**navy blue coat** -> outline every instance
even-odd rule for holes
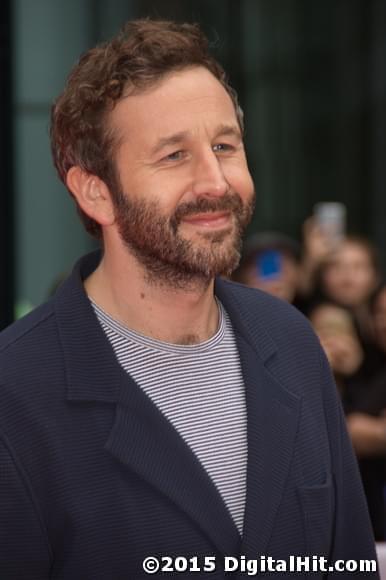
[[[219,279],[216,284],[216,294],[230,315],[236,335],[245,383],[248,414],[248,456],[247,493],[244,534],[240,536],[216,488],[187,445],[137,385],[120,367],[83,290],[82,279],[97,266],[98,254],[84,258],[51,300],[0,334],[0,580],[116,580],[144,578],[141,561],[147,556],[216,556],[217,571],[171,574],[179,578],[223,578],[222,557],[241,554],[256,560],[261,554],[284,560],[291,555],[322,554],[332,559],[375,558],[372,534],[359,477],[334,384],[318,342],[305,319],[292,307],[263,293]],[[273,578],[294,578],[293,574],[272,574]],[[356,577],[374,578],[378,575],[364,574]],[[315,577],[336,577],[332,573]],[[338,573],[337,578],[352,576]]]

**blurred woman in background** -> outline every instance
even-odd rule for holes
[[[385,541],[385,512],[384,491],[386,468],[386,367],[380,368],[369,377],[366,369],[365,354],[360,341],[353,317],[349,310],[331,303],[321,303],[310,310],[309,317],[329,361],[340,393],[347,420],[347,425],[358,460],[376,541]],[[386,288],[379,303],[384,306],[383,315],[386,315]],[[383,326],[383,337],[386,345],[386,326]],[[378,325],[381,319],[378,309]]]

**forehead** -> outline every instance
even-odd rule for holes
[[[331,264],[344,263],[359,262],[372,263],[372,260],[369,249],[360,243],[355,241],[347,240],[341,244],[340,248],[335,252],[330,261]]]
[[[229,95],[220,82],[215,78],[211,72],[201,66],[171,73],[162,78],[157,84],[144,91],[128,95],[118,102],[109,116],[109,124],[120,140],[129,140],[137,143],[153,142],[174,131],[187,132],[222,124],[233,124],[238,128],[238,123],[234,105]]]

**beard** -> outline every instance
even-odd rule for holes
[[[119,233],[125,245],[145,270],[146,279],[149,283],[168,286],[178,289],[208,285],[216,275],[230,275],[238,266],[241,255],[242,236],[252,216],[254,208],[254,193],[252,193],[248,201],[244,203],[238,193],[227,193],[220,198],[200,198],[193,202],[181,203],[171,217],[163,214],[160,205],[155,201],[133,200],[120,189],[114,194],[115,215]],[[188,239],[180,233],[182,219],[196,214],[220,211],[228,211],[231,217],[230,225],[220,230],[201,232],[195,235],[193,239]]]

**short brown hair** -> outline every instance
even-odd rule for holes
[[[54,163],[60,178],[65,183],[68,170],[75,165],[97,176],[104,181],[114,194],[117,184],[113,155],[116,142],[112,133],[106,127],[106,116],[127,90],[140,91],[148,88],[160,81],[167,73],[195,66],[202,66],[209,70],[222,84],[233,101],[240,126],[242,129],[242,114],[237,102],[236,94],[227,81],[223,68],[209,53],[208,41],[197,24],[178,23],[170,21],[141,19],[128,22],[115,38],[88,51],[81,58],[70,74],[63,92],[53,104],[51,115],[51,144]],[[101,235],[100,225],[77,208],[88,232],[97,237]]]

